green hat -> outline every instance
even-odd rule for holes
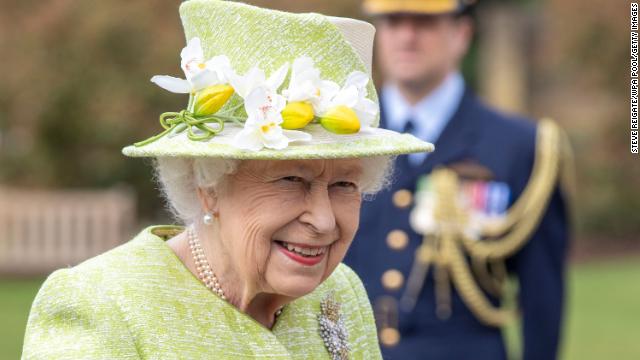
[[[123,149],[125,155],[135,157],[211,157],[235,159],[301,159],[346,158],[434,151],[434,146],[412,136],[378,128],[379,108],[376,92],[370,75],[374,28],[368,23],[352,19],[329,17],[318,14],[296,14],[264,9],[236,2],[213,0],[190,0],[181,4],[180,13],[188,42],[181,54],[181,63],[186,79],[164,76],[154,76],[151,81],[171,92],[189,94],[189,102],[185,109],[163,113],[159,118],[164,132]]]

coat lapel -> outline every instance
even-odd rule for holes
[[[428,156],[420,166],[411,166],[408,162],[406,155],[399,156],[396,165],[397,171],[401,173],[412,173],[417,176],[418,175],[431,172],[435,166],[452,162],[464,158],[471,153],[471,149],[478,138],[477,133],[477,124],[474,120],[473,113],[476,103],[475,96],[470,89],[466,88],[458,108],[446,126],[435,144],[435,151]],[[381,103],[381,112],[380,127],[387,128],[388,124],[385,114],[385,110]]]
[[[447,164],[466,157],[470,154],[474,144],[478,140],[476,123],[473,117],[473,110],[475,107],[475,101],[474,96],[468,88],[467,88],[454,115],[446,126],[435,144],[435,151],[427,157],[421,167],[421,172],[430,172],[436,166],[442,164]]]

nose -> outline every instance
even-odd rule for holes
[[[398,41],[406,42],[410,43],[414,41],[416,37],[418,32],[418,28],[415,22],[409,19],[403,19],[398,21],[398,22],[395,26],[395,30]]]
[[[336,221],[328,189],[326,187],[314,186],[308,193],[306,199],[306,207],[305,211],[300,218],[300,221],[309,226],[316,234],[328,234],[335,231]]]

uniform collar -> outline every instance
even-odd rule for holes
[[[446,126],[456,111],[464,94],[465,84],[460,72],[455,72],[448,75],[444,82],[428,95],[413,106],[408,103],[394,84],[387,85],[383,88],[382,105],[385,110],[386,125],[389,129],[402,132],[409,117],[414,120],[414,135],[425,141],[435,143]]]

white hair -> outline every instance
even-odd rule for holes
[[[198,188],[209,189],[214,189],[221,184],[225,176],[235,173],[241,160],[210,158],[192,158],[158,157],[154,163],[156,178],[158,182],[167,206],[175,218],[185,224],[190,224],[195,222],[204,215],[197,194]],[[388,156],[362,157],[363,173],[361,191],[365,200],[372,198],[378,191],[389,186],[391,182],[392,165],[395,157]]]

